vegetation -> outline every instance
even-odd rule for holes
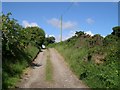
[[[56,43],[55,42],[55,37],[51,36],[52,37],[46,37],[45,40],[44,44],[47,46],[50,44]]]
[[[53,80],[53,67],[51,61],[50,61],[50,55],[49,54],[47,55],[47,63],[46,63],[46,79],[47,81],[52,81]],[[49,49],[48,49],[49,50]],[[49,52],[49,51],[48,52]]]
[[[2,84],[3,88],[7,88],[14,87],[15,83],[18,81],[20,76],[25,68],[28,67],[36,55],[41,49],[42,44],[44,43],[45,37],[45,33],[42,28],[36,27],[30,27],[24,28],[16,22],[18,21],[10,18],[11,13],[6,14],[8,15],[2,15],[2,63],[3,73],[2,78],[3,76]]]
[[[76,32],[76,35],[72,37],[65,41],[58,43],[54,44],[53,47],[55,47],[64,57],[66,61],[69,65],[73,72],[77,75],[79,79],[84,81],[89,87],[94,88],[120,88],[119,85],[120,73],[119,75],[120,66],[119,68],[120,62],[120,27],[118,26],[117,26],[113,28],[113,32],[109,35],[107,35],[104,39],[101,35],[97,34],[93,36],[88,35],[83,32],[84,31]]]
[[[20,76],[25,68],[29,66],[36,55],[40,50],[41,52],[42,45],[45,44],[46,46],[50,44],[50,46],[55,47],[64,57],[66,61],[69,65],[72,71],[77,75],[79,79],[84,81],[89,87],[94,88],[120,88],[119,85],[120,75],[119,77],[120,66],[119,68],[120,62],[120,26],[113,27],[113,32],[105,37],[100,36],[102,35],[97,34],[93,36],[88,35],[82,31],[77,32],[75,33],[76,35],[63,42],[52,44],[56,41],[54,37],[49,37],[45,38],[45,34],[44,30],[38,27],[29,27],[25,28],[20,25],[17,21],[18,20],[12,19],[10,17],[11,13],[6,14],[8,15],[2,15],[2,27],[2,31],[1,29],[2,35],[2,78],[3,76],[2,83],[3,89],[8,88],[14,87],[16,82],[19,80]],[[49,61],[50,57],[48,54],[47,59],[46,76],[46,80],[52,80],[52,66],[50,60]]]

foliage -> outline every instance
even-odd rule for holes
[[[5,54],[5,56],[9,54],[13,55],[14,56],[16,52],[16,49],[13,48],[16,47],[19,49],[23,49],[29,45],[29,44],[33,44],[34,41],[34,45],[38,47],[39,50],[41,45],[42,46],[43,43],[45,38],[45,33],[41,28],[37,27],[30,27],[24,28],[18,24],[16,20],[15,19],[11,19],[10,20],[9,15],[11,15],[11,13],[6,14],[8,15],[4,15],[3,13],[2,18],[3,23],[2,24],[2,40],[3,48],[2,46],[3,50],[3,57]]]
[[[82,31],[78,31],[80,32],[76,31],[75,35],[78,36],[79,36],[86,34]]]
[[[6,14],[8,15],[4,15],[3,13],[2,18],[2,50],[3,48],[2,52],[3,50],[2,54],[3,52],[3,57],[7,55],[8,56],[12,55],[13,56],[14,56],[16,52],[16,48],[14,50],[14,47],[17,47],[20,49],[20,38],[19,33],[21,29],[22,31],[22,27],[17,23],[15,19],[10,20],[9,15],[11,15],[11,13]]]
[[[43,31],[44,30],[38,27],[28,27],[23,30],[28,32],[26,33],[27,35],[28,40],[27,38],[26,40],[27,42],[32,44],[36,46],[39,50],[41,49],[43,42],[44,44],[45,36],[45,32]]]
[[[31,62],[39,51],[41,50],[41,47],[44,42],[45,37],[45,33],[44,30],[38,27],[29,27],[25,28],[18,24],[17,20],[13,19],[10,18],[11,13],[6,14],[8,15],[2,14],[2,65],[3,71],[2,75],[3,79],[2,84],[3,88],[7,88],[14,87],[15,83],[19,80],[20,76],[25,68],[29,66]]]
[[[51,36],[52,37],[46,37],[45,40],[44,44],[47,46],[50,44],[56,43],[55,42],[55,37]]]
[[[85,35],[79,35],[78,37],[74,36],[67,40],[63,42],[57,43],[53,45],[64,57],[66,61],[69,65],[72,70],[77,76],[77,77],[85,82],[89,87],[94,88],[120,88],[119,85],[119,81],[120,75],[119,77],[120,66],[119,68],[120,60],[120,44],[119,35],[117,31],[114,30],[118,30],[118,26],[117,28],[114,28],[112,33],[104,38],[101,35],[97,34],[93,36],[88,36],[84,34]],[[96,61],[103,62],[101,63],[96,63]],[[116,32],[116,34],[113,34],[113,32]]]
[[[112,28],[113,30],[112,34],[116,36],[120,37],[120,26],[117,26]]]
[[[11,88],[12,87],[13,88],[14,87],[16,83],[19,79],[23,71],[23,69],[24,69],[29,66],[31,62],[34,58],[38,52],[39,51],[36,47],[32,46],[27,46],[29,47],[25,49],[24,52],[25,53],[20,53],[18,57],[16,58],[12,57],[10,58],[6,58],[6,60],[2,62],[5,62],[1,64],[3,64],[2,67],[3,70],[2,75],[3,79],[2,80],[2,87],[5,88]],[[14,62],[15,61],[17,62]]]

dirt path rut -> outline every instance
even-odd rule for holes
[[[64,58],[53,48],[48,49],[50,50],[44,50],[44,51],[39,53],[35,61],[35,63],[41,64],[41,66],[30,68],[27,73],[22,79],[20,83],[18,84],[19,88],[89,88],[83,84],[71,71],[68,67],[64,60]],[[46,73],[45,74],[46,63],[48,51],[49,51],[50,56],[50,60],[52,64],[53,68],[53,81],[51,82],[46,81],[45,79]]]

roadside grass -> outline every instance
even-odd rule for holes
[[[99,53],[97,52],[101,50],[93,50],[94,48],[90,48],[89,50],[87,47],[81,48],[75,48],[68,45],[64,43],[63,44],[59,44],[55,45],[55,47],[58,51],[65,59],[68,64],[73,72],[74,72],[79,79],[85,82],[88,86],[88,87],[93,88],[117,88],[119,87],[118,83],[119,85],[119,79],[118,81],[119,73],[118,75],[119,66],[117,60],[117,55],[114,55],[114,53],[108,54],[105,58],[106,62],[105,62],[102,64],[98,65],[94,63],[94,60],[88,61],[88,53],[91,52],[91,50],[94,51],[92,54],[97,53]]]
[[[27,49],[26,47],[26,52],[30,57],[32,61],[34,58],[35,58],[39,51],[37,47],[29,45]]]
[[[69,65],[69,66],[71,69],[76,75],[77,75],[78,79],[81,72],[82,71],[84,70],[80,69],[83,67],[80,65],[83,61],[83,59],[86,55],[87,57],[87,51],[88,53],[87,49],[83,48],[79,49],[73,49],[72,47],[70,48],[65,48],[61,45],[59,45],[55,47],[58,51],[65,59],[66,61]]]
[[[53,81],[53,68],[52,64],[50,60],[50,55],[49,50],[48,48],[48,52],[46,65],[46,81],[50,81],[49,82]]]
[[[2,66],[3,70],[2,75],[3,80],[2,78],[2,88],[14,88],[16,84],[20,79],[20,77],[22,74],[24,69],[28,67],[30,63],[34,58],[38,52],[39,51],[36,47],[32,46],[28,46],[30,47],[26,48],[24,53],[20,52],[18,56],[20,57],[14,58],[10,58],[9,60],[5,60]],[[13,61],[14,61],[15,59],[15,62],[10,62]]]

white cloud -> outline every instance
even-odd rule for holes
[[[50,35],[46,34],[45,37],[55,37],[55,35],[51,34],[53,35]]]
[[[75,35],[75,31],[70,31],[67,35],[63,35],[62,37],[62,41],[67,40],[69,38],[70,38]],[[60,42],[60,35],[56,36],[55,35],[56,42]]]
[[[34,22],[31,23],[25,20],[24,19],[22,23],[25,28],[27,27],[31,27],[38,26],[38,24]]]
[[[63,21],[62,24],[62,28],[65,29],[73,29],[76,24],[77,26],[77,23],[72,21],[66,21],[68,22]],[[53,19],[47,20],[48,25],[49,24],[50,24],[55,27],[60,28],[60,25],[61,21],[60,20],[56,18],[51,18]]]
[[[71,31],[67,34],[69,35],[65,38],[65,40],[75,35],[76,32],[75,31]]]
[[[49,37],[55,37],[55,35],[49,35]]]
[[[45,37],[48,37],[48,34],[45,34]]]
[[[87,18],[86,21],[88,24],[93,24],[95,21],[91,18]]]
[[[56,36],[55,35],[55,40],[56,42],[60,42],[60,35]]]
[[[85,33],[90,35],[93,36],[94,34],[90,31],[86,31]]]

